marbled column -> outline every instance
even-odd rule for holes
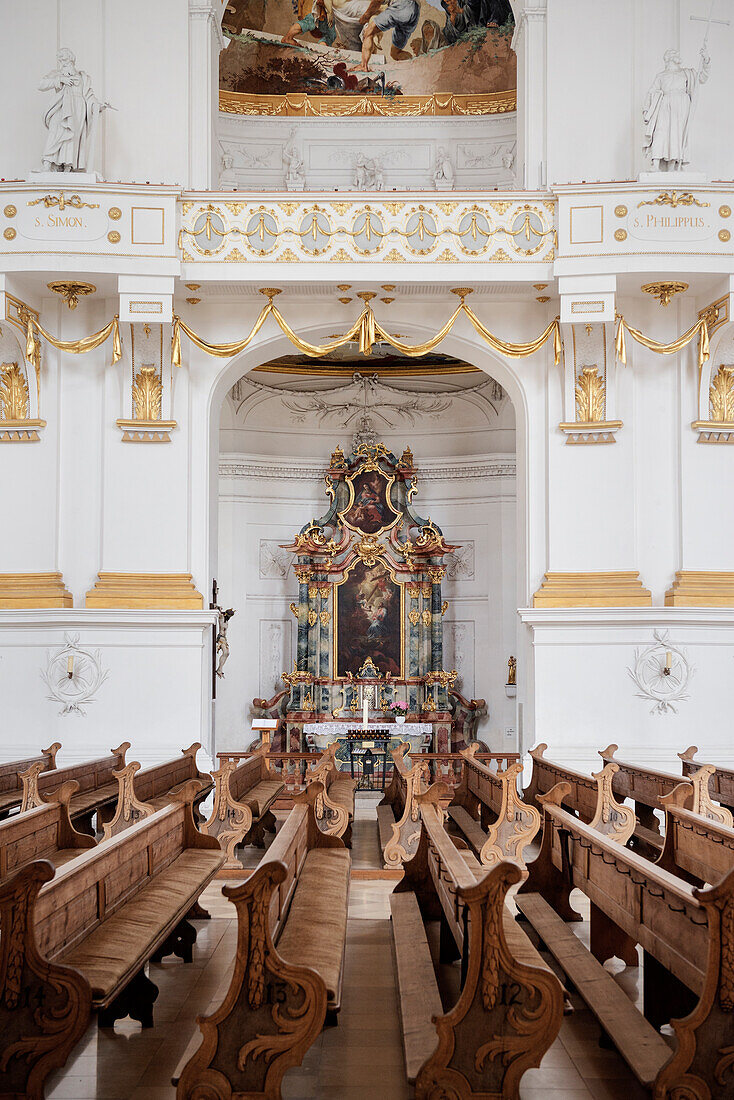
[[[441,671],[443,667],[442,606],[442,596],[441,583],[445,570],[441,568],[431,568],[429,572],[432,584],[431,609],[432,618],[431,627],[431,671]],[[434,697],[436,698],[438,711],[446,711],[448,707],[448,692],[446,687],[435,685],[434,690]]]
[[[296,572],[299,582],[297,652],[297,670],[301,672],[308,672],[308,648],[309,638],[308,615],[308,582],[310,578],[310,568],[305,560],[296,567]]]
[[[409,599],[408,624],[409,630],[408,639],[408,670],[407,675],[411,677],[420,675],[420,612],[419,608],[420,586],[416,584],[410,584],[406,586]]]

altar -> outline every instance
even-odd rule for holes
[[[359,444],[348,457],[337,446],[323,480],[330,503],[324,515],[305,524],[284,548],[293,554],[299,597],[289,605],[298,625],[293,669],[281,674],[287,689],[271,700],[254,700],[255,713],[278,719],[278,740],[287,751],[322,750],[333,741],[341,742],[337,756],[343,767],[348,763],[347,729],[389,726],[392,736],[380,746],[387,752],[407,740],[413,752],[447,752],[465,747],[473,738],[484,700],[466,700],[456,689],[458,670],[443,668],[443,619],[449,604],[441,594],[447,556],[459,548],[446,540],[436,523],[414,510],[418,484],[413,454],[407,446],[399,459],[381,444]],[[408,719],[404,725],[390,720],[402,716]]]

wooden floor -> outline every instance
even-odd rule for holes
[[[285,1100],[407,1100],[411,1094],[405,1083],[391,950],[388,900],[395,881],[362,877],[381,868],[375,808],[378,796],[360,795],[357,800],[353,850],[354,877],[351,888],[343,1005],[338,1027],[327,1029],[308,1053],[302,1065],[286,1074],[283,1090]],[[199,933],[191,966],[169,960],[151,968],[151,976],[161,990],[155,1008],[155,1027],[144,1032],[129,1020],[118,1024],[114,1032],[99,1032],[94,1022],[63,1070],[49,1079],[46,1095],[49,1100],[172,1100],[176,1093],[169,1080],[196,1027],[195,1016],[207,1008],[231,962],[237,930],[231,905],[221,897],[221,880],[208,888],[201,900],[214,919],[197,923]],[[564,1019],[560,1035],[539,1068],[524,1074],[521,1090],[522,1100],[639,1100],[646,1096],[617,1054],[598,1047],[598,1026],[577,998],[573,997],[576,1013]],[[638,998],[638,975],[618,964],[617,980],[630,997]],[[568,926],[583,938],[588,937],[588,923]],[[582,910],[584,900],[576,891],[573,902]],[[260,855],[252,850],[253,866]]]

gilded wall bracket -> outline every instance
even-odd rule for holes
[[[566,436],[566,443],[575,445],[614,443],[617,431],[623,426],[621,420],[611,418],[615,402],[615,378],[614,329],[610,324],[586,320],[586,322],[562,324],[564,373],[564,405],[565,419],[558,427]]]

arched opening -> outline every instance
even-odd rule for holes
[[[418,476],[417,504],[443,531],[447,543],[456,544],[445,579],[444,668],[458,670],[457,690],[467,699],[486,699],[487,711],[476,726],[476,736],[494,751],[514,751],[518,741],[516,699],[506,688],[508,659],[524,647],[515,610],[527,600],[526,527],[526,415],[523,389],[513,368],[472,341],[450,336],[433,357],[404,361],[379,349],[369,359],[349,350],[321,364],[296,355],[282,336],[262,344],[225,365],[212,388],[210,407],[209,569],[219,586],[220,602],[238,612],[229,627],[230,655],[223,680],[218,681],[214,728],[215,751],[240,748],[248,742],[253,698],[270,699],[285,687],[280,674],[294,668],[297,625],[289,606],[298,596],[294,555],[283,549],[304,525],[327,510],[324,480],[333,450],[339,445],[347,456],[367,417],[380,442],[398,456],[408,446],[414,453]],[[422,334],[412,325],[411,342]]]

